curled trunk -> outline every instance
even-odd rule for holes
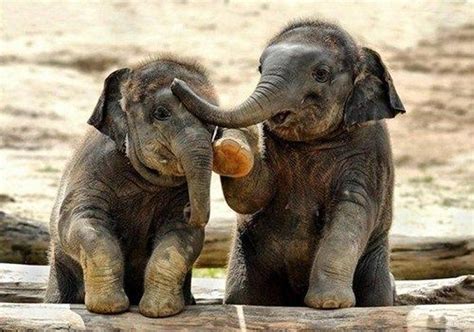
[[[171,87],[172,91],[180,99],[190,112],[205,122],[216,125],[229,128],[239,128],[251,126],[269,119],[283,109],[288,102],[287,98],[284,94],[283,83],[271,78],[262,76],[262,78],[254,91],[243,103],[236,107],[226,110],[211,104],[199,96],[183,81],[175,79]]]

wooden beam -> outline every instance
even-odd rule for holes
[[[180,314],[174,317],[155,319],[147,318],[139,314],[136,307],[132,307],[130,311],[119,315],[99,315],[88,312],[83,305],[55,304],[12,304],[2,303],[0,307],[0,329],[12,330],[25,329],[72,329],[76,330],[91,329],[158,330],[162,329],[215,330],[237,329],[242,331],[258,329],[274,330],[298,329],[325,330],[385,330],[389,329],[400,330],[474,330],[474,305],[436,305],[366,308],[356,308],[333,310],[317,310],[301,307],[278,307],[223,305],[203,305],[189,306]]]
[[[42,302],[47,284],[49,270],[49,266],[22,265],[18,264],[4,264],[0,264],[0,302],[27,303],[29,302],[34,303]]]
[[[25,219],[10,215],[0,210],[0,262],[27,264],[48,264],[47,252],[49,247],[49,233],[45,223]]]
[[[396,301],[397,305],[436,304],[474,303],[474,276],[462,276],[457,278],[430,280],[400,281],[396,281],[397,291],[397,296]],[[0,302],[32,303],[41,302],[46,286],[48,275],[49,267],[45,266],[33,266],[10,264],[0,264]],[[193,278],[192,287],[194,295],[199,304],[217,304],[222,303],[224,291],[224,279]]]
[[[436,304],[474,303],[474,275],[468,275],[455,278],[424,280],[400,280],[396,281],[397,296],[396,299],[396,305]]]
[[[38,303],[43,301],[43,299],[47,283],[49,271],[49,266],[12,264],[0,263],[0,302],[21,303]],[[218,304],[222,303],[224,291],[224,279],[198,278],[193,278],[192,285],[194,294],[199,304]]]
[[[393,236],[390,238],[391,250],[391,269],[397,279],[415,279],[444,278],[468,274],[474,274],[474,237],[462,237],[454,238],[444,237],[440,238],[432,237],[421,237]]]
[[[390,239],[392,249],[391,254],[391,270],[397,279],[425,279],[454,277],[460,275],[474,274],[474,237],[456,238],[440,238],[393,236]],[[17,218],[0,212],[0,262],[47,265],[47,249],[49,245],[49,238],[48,231],[44,223]],[[232,213],[227,212],[218,213],[211,220],[206,230],[206,236],[204,248],[195,266],[200,267],[222,267],[226,265],[233,232],[234,220]]]
[[[46,223],[38,221],[25,219],[0,211],[0,262],[6,263],[48,265],[48,258],[47,254],[50,240],[48,227]],[[199,267],[222,267],[226,265],[227,261],[227,256],[229,251],[233,220],[233,215],[224,217],[214,218],[206,229],[205,246],[196,264]]]

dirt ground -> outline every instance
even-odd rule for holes
[[[390,70],[408,113],[389,122],[396,165],[395,214],[393,233],[424,236],[474,235],[474,135],[474,3],[425,1],[388,2],[255,2],[220,1],[201,3],[191,1],[147,3],[133,2],[80,3],[1,1],[0,7],[0,210],[10,213],[47,222],[53,203],[62,169],[87,127],[86,122],[100,94],[102,83],[108,72],[140,61],[159,52],[165,51],[195,57],[208,67],[219,94],[222,105],[233,105],[244,99],[252,90],[258,79],[257,62],[266,41],[291,19],[302,17],[323,17],[340,23],[362,43],[379,51]],[[232,214],[224,204],[217,177],[213,189],[213,218],[231,218]]]

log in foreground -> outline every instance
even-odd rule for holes
[[[188,306],[184,312],[174,317],[155,319],[147,318],[137,313],[137,307],[132,307],[130,312],[118,315],[99,315],[88,312],[83,305],[55,304],[6,304],[0,304],[0,329],[123,329],[127,330],[134,329],[140,330],[177,329],[197,330],[208,329],[220,330],[229,329],[251,330],[256,329],[281,329],[368,330],[384,330],[389,329],[406,330],[430,329],[443,330],[450,329],[470,330],[474,328],[474,304],[456,305],[436,305],[366,308],[356,308],[333,310],[317,310],[300,307],[276,307],[225,305],[204,305]]]
[[[397,291],[396,305],[438,304],[474,303],[474,276],[462,276],[457,278],[429,280],[405,281],[396,281]],[[45,266],[33,266],[10,264],[0,264],[0,302],[32,303],[41,302],[45,291],[48,275],[49,267]],[[222,303],[224,291],[224,279],[193,278],[192,287],[194,296],[199,304],[217,304]]]
[[[474,274],[474,237],[458,238],[439,238],[396,236],[391,236],[391,269],[397,279],[422,279],[445,278],[469,274]],[[0,212],[0,262],[47,265],[47,249],[49,245],[49,237],[47,228],[44,223],[25,220],[10,216]],[[226,266],[234,225],[234,216],[227,211],[220,211],[219,206],[223,205],[217,202],[216,215],[211,220],[207,228],[204,248],[197,262],[195,267],[222,267]]]

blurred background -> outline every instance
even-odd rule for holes
[[[148,2],[75,2],[7,1],[1,0],[0,14],[0,212],[47,224],[53,204],[62,170],[87,128],[86,121],[97,101],[105,78],[109,72],[138,62],[163,51],[196,58],[208,68],[223,105],[233,105],[243,100],[253,89],[258,79],[258,60],[267,40],[292,19],[304,17],[319,17],[340,23],[362,44],[378,50],[390,70],[407,111],[405,115],[389,121],[396,168],[395,217],[392,234],[442,237],[447,236],[474,235],[474,125],[474,3],[469,1],[333,2],[280,1]],[[225,206],[217,176],[213,185],[212,223],[233,220],[233,213]]]

